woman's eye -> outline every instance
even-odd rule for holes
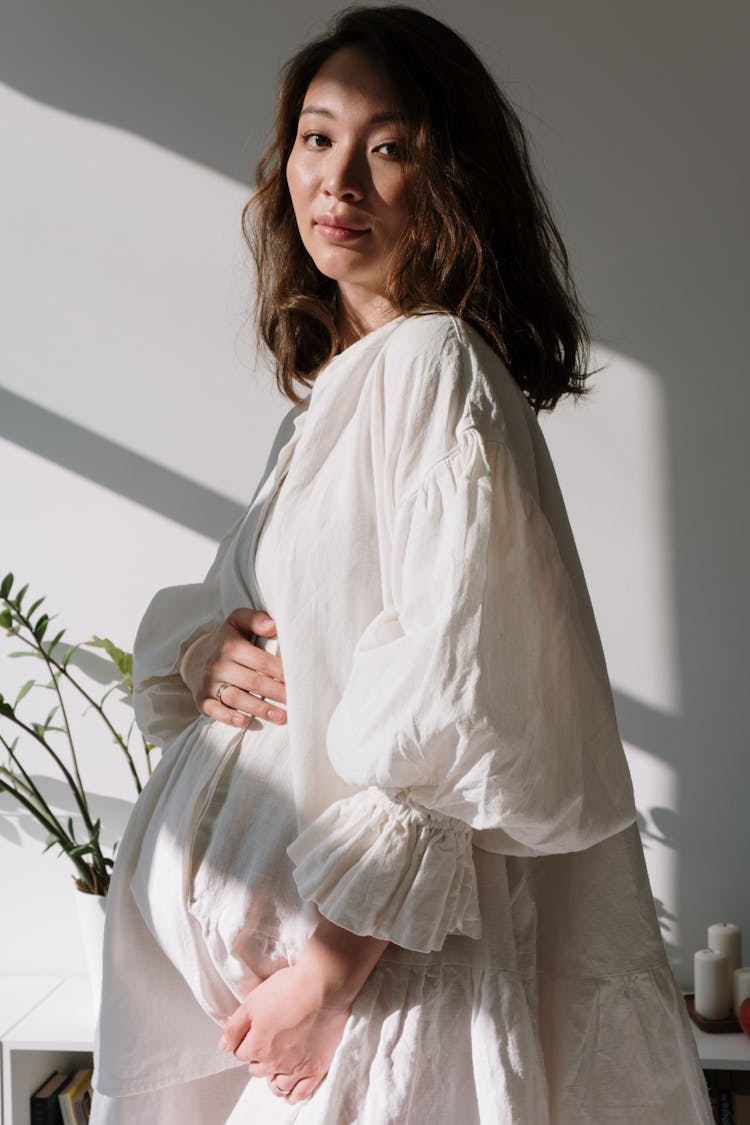
[[[329,143],[329,139],[323,134],[311,132],[302,135],[303,141],[310,147],[314,149],[323,148]]]
[[[401,147],[397,141],[392,141],[390,142],[384,142],[376,147],[376,151],[381,152],[386,156],[393,158],[398,158],[401,154]]]

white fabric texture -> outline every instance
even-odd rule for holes
[[[97,1031],[95,1089],[122,1102],[124,1123],[130,1097],[208,1076],[237,1065],[218,1051],[219,1027],[253,985],[298,956],[320,913],[353,932],[380,936],[391,942],[356,1002],[328,1077],[307,1103],[273,1112],[304,1125],[417,1125],[459,1121],[471,1125],[710,1125],[710,1111],[685,1008],[666,959],[648,883],[629,776],[596,626],[556,477],[536,418],[499,358],[469,326],[438,313],[398,318],[349,347],[322,370],[304,404],[286,418],[267,474],[245,516],[227,535],[204,582],[160,591],[145,613],[134,647],[138,724],[166,750],[135,808],[118,851],[107,914],[102,1013]],[[282,655],[289,704],[286,726],[254,720],[243,733],[198,715],[176,669],[187,644],[242,604],[267,609],[277,623],[277,639],[257,642]],[[252,1079],[232,1114],[231,1123],[271,1121],[266,1082]]]

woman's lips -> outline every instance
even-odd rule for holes
[[[331,242],[341,243],[358,239],[369,233],[370,228],[348,228],[343,226],[331,225],[324,223],[316,223],[316,228],[323,238]]]

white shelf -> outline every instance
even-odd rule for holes
[[[43,1051],[63,1048],[76,1051],[92,1051],[95,1021],[90,984],[87,977],[62,979],[55,989],[29,1011],[25,1017],[17,1022],[9,1033],[3,1037],[3,1045],[8,1044],[14,1049]]]
[[[726,1034],[713,1034],[704,1032],[694,1024],[691,1024],[703,1069],[750,1070],[750,1038],[741,1032]]]
[[[91,1064],[95,1019],[89,978],[28,978],[14,981],[0,979],[0,1018],[2,1022],[2,1125],[30,1125],[29,1102],[31,1094],[55,1069],[72,1071]]]

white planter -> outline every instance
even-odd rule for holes
[[[82,937],[92,994],[92,999],[95,1017],[98,1016],[101,998],[103,945],[106,896],[88,894],[81,892],[73,885],[75,901]]]

